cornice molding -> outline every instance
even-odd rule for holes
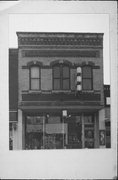
[[[101,33],[25,33],[27,32],[23,33],[24,32],[20,33],[21,32],[17,33],[18,37],[18,45],[19,47],[26,46],[38,46],[41,48],[43,47],[41,46],[48,48],[60,48],[60,45],[62,48],[66,47],[71,46],[69,47],[79,48],[80,46],[85,47],[101,47],[102,49],[103,45],[103,34]]]
[[[24,37],[28,36],[29,38],[29,36],[36,37],[77,37],[75,38],[79,37],[77,38],[83,37],[87,37],[85,38],[90,37],[96,37],[103,38],[104,33],[88,33],[78,32],[80,33],[74,32],[18,32],[16,33],[18,37]]]

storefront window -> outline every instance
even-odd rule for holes
[[[27,116],[26,121],[26,149],[41,149],[43,145],[43,117],[37,116]]]
[[[94,141],[95,133],[94,128],[95,124],[93,115],[85,115],[84,114],[83,119],[81,115],[70,115],[66,117],[62,117],[61,115],[57,115],[45,114],[47,115],[35,116],[26,116],[26,134],[25,145],[26,149],[69,149],[90,148],[94,148]]]
[[[63,123],[62,124],[61,117],[59,116],[48,116],[50,117],[42,116],[27,116],[26,119],[26,149],[61,149],[63,148],[66,135],[67,130],[67,126]]]
[[[55,116],[50,115],[46,116],[27,116],[26,119],[26,129],[25,148],[28,149],[69,149],[75,149],[82,148],[82,128],[81,117],[79,116],[71,116],[63,119],[62,116]]]

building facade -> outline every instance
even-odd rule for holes
[[[17,94],[14,93],[17,100],[15,105],[10,112],[10,127],[12,147],[14,149],[70,149],[93,148],[102,148],[106,147],[105,140],[105,121],[104,98],[103,71],[103,33],[46,33],[24,32],[17,32],[18,40],[18,49],[14,50],[16,54],[12,60],[13,49],[11,51],[10,60],[15,61],[18,72],[14,78],[18,82],[16,88],[18,89]],[[10,81],[13,81],[12,76]]]

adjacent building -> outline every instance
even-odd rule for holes
[[[92,148],[106,148],[105,133],[106,126],[105,111],[105,106],[103,75],[103,33],[54,33],[22,32],[17,32],[18,42],[18,49],[9,49],[9,65],[10,79],[9,77],[10,89],[9,93],[10,101],[10,149],[69,149]]]
[[[110,148],[111,146],[111,125],[110,110],[110,85],[104,85],[104,91],[105,105],[105,123],[106,137],[106,148]]]

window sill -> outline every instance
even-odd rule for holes
[[[41,92],[41,90],[29,90],[28,93],[30,93],[33,94],[31,93],[36,94],[40,94]]]
[[[71,90],[52,90],[52,93],[71,93]]]
[[[94,93],[94,90],[82,90],[83,93]]]

